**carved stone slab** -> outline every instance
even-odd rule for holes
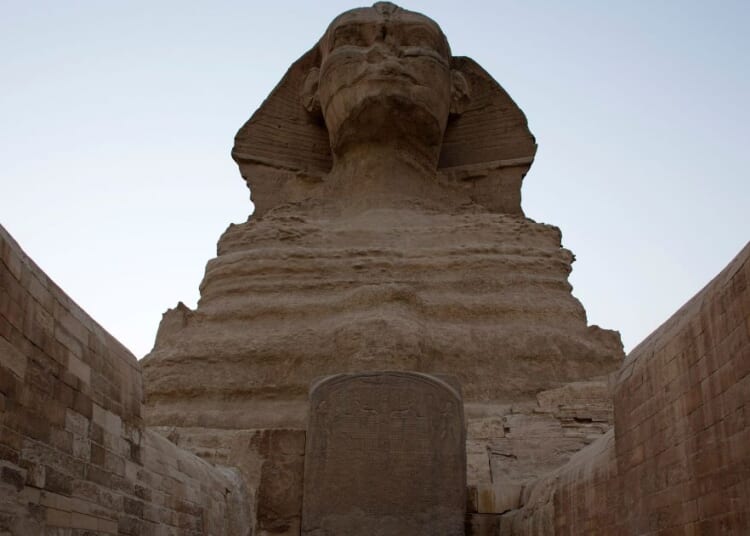
[[[305,462],[302,534],[308,536],[394,536],[407,534],[413,536],[451,536],[464,534],[466,482],[465,432],[462,400],[458,391],[444,380],[426,374],[406,372],[374,372],[330,376],[313,385],[311,391]]]

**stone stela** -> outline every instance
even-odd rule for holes
[[[425,535],[462,535],[464,525],[466,476],[464,417],[461,397],[457,390],[441,379],[426,374],[406,372],[372,372],[330,376],[313,385],[311,391],[305,466],[302,534],[314,536],[396,534]]]

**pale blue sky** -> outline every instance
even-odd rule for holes
[[[181,300],[194,307],[205,264],[214,255],[217,238],[230,222],[244,221],[251,209],[247,190],[229,154],[234,134],[279,80],[289,65],[315,43],[335,14],[361,4],[345,2],[192,2],[0,1],[0,220],[44,270],[98,321],[140,357],[150,350],[161,313]],[[571,280],[593,323],[620,330],[627,349],[637,344],[722,269],[750,238],[750,150],[750,2],[635,1],[631,2],[559,1],[465,2],[413,1],[402,5],[429,15],[442,26],[456,55],[470,55],[498,80],[524,110],[539,144],[537,159],[523,186],[523,205],[528,217],[561,227],[564,245],[577,255]]]

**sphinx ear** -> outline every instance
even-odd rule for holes
[[[451,82],[452,86],[451,95],[450,113],[456,115],[460,115],[467,107],[470,101],[470,90],[468,82],[462,73],[459,70],[451,69]]]
[[[303,84],[300,97],[303,105],[306,110],[312,114],[319,114],[321,111],[318,89],[320,76],[320,70],[316,67],[312,67],[308,73]]]

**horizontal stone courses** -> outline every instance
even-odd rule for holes
[[[373,295],[369,300],[343,297],[339,300],[315,300],[300,304],[268,303],[247,297],[223,298],[220,307],[213,308],[209,301],[198,318],[207,328],[212,324],[256,321],[260,323],[283,321],[286,326],[309,330],[313,328],[331,331],[338,327],[355,326],[375,322],[398,327],[404,322],[414,322],[435,329],[445,326],[461,326],[469,323],[476,334],[496,330],[498,343],[500,332],[510,334],[508,327],[525,323],[525,332],[532,326],[546,330],[546,323],[556,317],[554,332],[572,339],[587,335],[584,328],[580,328],[584,317],[577,307],[572,306],[565,308],[555,303],[539,304],[534,308],[524,308],[523,304],[505,303],[494,303],[489,299],[486,304],[469,303],[465,306],[452,302],[443,304],[431,302],[413,303],[409,301],[386,299],[380,303]],[[269,340],[278,336],[278,328],[264,332],[261,323],[250,334],[256,341]],[[379,319],[378,311],[390,313],[390,320]],[[206,333],[207,338],[214,339],[211,333]],[[461,319],[470,316],[472,321]]]
[[[263,149],[265,154],[272,155],[289,155],[295,159],[302,159],[301,154],[304,150],[304,160],[314,160],[327,164],[330,169],[331,153],[328,144],[319,142],[318,131],[311,131],[307,124],[296,125],[289,123],[284,130],[283,143],[279,143],[278,130],[275,125],[268,123],[259,123],[254,126],[256,134],[252,139],[240,139],[235,142],[232,154],[235,159],[239,160],[242,153]],[[315,152],[315,148],[323,149]]]
[[[163,383],[155,385],[148,402],[154,404],[155,410],[149,413],[149,419],[156,425],[167,425],[250,428],[269,427],[302,426],[304,422],[304,405],[305,396],[299,393],[306,385],[305,381],[289,382],[275,390],[262,384],[264,380],[272,375],[272,368],[259,373],[260,379],[253,385],[239,381],[231,386],[213,382],[203,387],[183,386],[176,383],[173,378],[165,378]],[[485,392],[478,387],[466,393],[474,398],[502,403],[510,398],[519,399],[521,395],[532,396],[533,391],[506,386],[499,390]],[[607,427],[595,422],[583,426],[572,419],[569,428],[576,427],[567,437],[581,437],[583,427],[595,435]],[[281,404],[273,403],[276,399],[285,404],[285,410],[276,409]],[[250,411],[240,405],[252,404],[254,410]],[[275,414],[264,410],[268,406],[269,410],[279,412]],[[178,403],[174,401],[176,397],[182,400]],[[295,403],[299,406],[294,410]]]
[[[559,315],[556,328],[568,327],[578,332],[585,329],[585,315],[578,305],[547,299],[540,299],[529,306],[522,300],[503,296],[504,300],[493,300],[494,294],[484,295],[482,300],[472,300],[465,296],[452,300],[432,298],[430,293],[397,293],[375,287],[370,293],[361,288],[339,293],[311,293],[302,300],[287,300],[284,294],[269,294],[262,297],[230,292],[226,295],[202,302],[200,312],[193,316],[186,326],[196,325],[204,321],[210,322],[244,320],[256,320],[262,322],[281,319],[288,324],[302,320],[309,321],[311,326],[339,321],[349,325],[371,318],[379,312],[393,313],[394,317],[386,322],[415,320],[436,325],[453,321],[459,325],[470,323],[480,329],[493,326],[498,322],[513,324],[525,320],[534,325],[543,325],[553,317]],[[320,317],[325,312],[326,318]]]
[[[397,281],[401,274],[419,273],[428,270],[432,273],[449,278],[452,270],[458,267],[465,269],[470,267],[474,273],[490,272],[498,276],[520,277],[527,274],[556,274],[561,279],[565,279],[569,273],[568,260],[565,256],[557,254],[537,257],[531,256],[517,256],[495,255],[443,257],[429,258],[425,257],[399,258],[381,257],[345,258],[335,257],[327,260],[324,256],[298,257],[263,257],[257,252],[246,252],[241,255],[237,254],[227,258],[209,262],[203,287],[213,279],[228,276],[287,276],[293,274],[311,274],[324,282],[328,276],[335,278],[343,273],[375,275]]]
[[[86,465],[83,461],[72,456],[53,446],[46,441],[40,441],[27,438],[22,441],[19,459],[45,466],[46,468],[55,470],[69,477],[78,478],[83,478],[86,470]]]
[[[524,157],[496,160],[488,162],[483,162],[479,164],[464,164],[451,167],[443,167],[439,169],[439,173],[443,175],[461,177],[465,171],[467,173],[476,172],[483,173],[508,167],[525,166],[531,165],[534,161],[534,157],[525,156]]]
[[[356,283],[368,282],[395,285],[408,282],[418,288],[451,284],[458,286],[469,286],[464,280],[451,277],[452,270],[457,264],[466,269],[466,260],[425,263],[412,263],[387,261],[359,263],[353,262],[334,262],[325,264],[319,260],[311,263],[290,261],[257,259],[250,263],[214,265],[208,269],[201,290],[204,298],[210,296],[213,286],[225,279],[236,279],[239,284],[278,281],[280,288],[289,277],[294,284],[296,278],[304,282],[306,277],[324,287],[338,281]],[[475,278],[481,273],[492,273],[496,279],[483,278],[483,286],[505,288],[509,284],[503,280],[508,276],[512,282],[537,283],[556,279],[562,283],[563,288],[570,289],[567,283],[568,267],[565,261],[547,260],[539,263],[532,259],[517,259],[497,258],[493,259],[478,259],[470,265]],[[425,281],[424,273],[433,274]]]
[[[331,167],[332,161],[330,157],[318,151],[312,145],[303,158],[300,154],[299,146],[309,140],[305,133],[295,134],[289,130],[293,137],[297,137],[300,143],[296,146],[286,147],[258,141],[253,143],[235,145],[232,155],[240,163],[260,161],[271,162],[284,162],[276,168],[307,171],[314,173],[327,172]],[[258,155],[247,159],[246,155]]]
[[[525,246],[532,251],[537,248],[554,250],[560,248],[561,233],[558,228],[511,215],[493,213],[468,216],[457,214],[452,217],[427,215],[415,222],[407,220],[400,226],[393,223],[389,229],[375,229],[368,218],[389,217],[397,222],[404,212],[395,210],[382,215],[377,212],[360,216],[361,221],[350,222],[345,226],[339,222],[292,216],[284,212],[268,212],[258,219],[247,223],[229,226],[219,241],[219,256],[236,250],[261,248],[281,251],[299,248],[302,253],[314,247],[347,256],[376,254],[380,252],[392,252],[397,256],[410,256],[413,250],[421,254],[464,251],[474,253],[497,252],[511,254],[523,254]],[[280,232],[295,231],[309,237],[306,242],[280,241]],[[397,249],[399,245],[409,247]]]
[[[320,278],[317,274],[281,273],[269,270],[265,273],[257,273],[252,275],[215,277],[204,285],[200,306],[237,295],[245,294],[248,299],[261,303],[265,301],[276,301],[280,304],[301,304],[330,301],[341,302],[359,296],[380,296],[400,300],[436,303],[448,302],[450,298],[468,304],[472,301],[486,302],[492,298],[507,303],[525,301],[533,311],[536,299],[541,299],[545,303],[556,301],[565,302],[571,288],[564,277],[552,277],[548,274],[531,274],[527,277],[499,277],[495,280],[469,277],[462,279],[444,278],[438,272],[428,281],[419,278],[419,269],[410,274],[403,273],[396,276],[376,272],[340,273],[329,278]],[[580,305],[563,303],[559,307],[583,310]]]
[[[461,322],[450,322],[449,318],[439,320],[416,318],[404,315],[396,321],[382,321],[379,316],[346,316],[346,322],[336,317],[320,319],[311,324],[311,318],[303,317],[308,324],[303,328],[291,321],[282,326],[274,323],[275,327],[259,323],[252,329],[247,329],[247,321],[253,317],[234,317],[230,319],[202,320],[195,336],[188,329],[180,332],[191,353],[179,352],[187,362],[206,360],[210,363],[215,359],[217,344],[221,343],[221,351],[231,365],[234,357],[248,360],[252,364],[271,362],[307,352],[312,356],[317,354],[314,349],[294,347],[295,338],[307,338],[338,347],[339,352],[346,341],[336,339],[336,334],[352,333],[378,326],[383,333],[389,332],[393,334],[411,332],[416,328],[433,335],[432,342],[425,348],[443,348],[446,358],[451,354],[450,343],[457,340],[470,340],[479,345],[483,356],[494,347],[492,355],[521,360],[519,365],[533,356],[543,357],[546,351],[554,352],[548,357],[562,359],[559,348],[564,345],[566,350],[595,355],[610,355],[612,360],[619,359],[602,349],[597,350],[587,339],[588,328],[574,331],[570,325],[548,326],[543,320],[530,323],[524,315],[509,317],[500,325],[492,319],[481,323],[472,321],[470,326]],[[239,329],[246,328],[230,340],[222,339],[221,329]],[[407,358],[411,347],[403,346],[401,353]],[[535,352],[524,351],[526,344],[534,344]],[[161,381],[155,377],[152,382]],[[159,346],[154,350],[159,354]]]
[[[243,223],[230,225],[221,236],[220,242],[236,240],[253,236],[263,236],[265,232],[287,226],[303,226],[319,230],[322,234],[350,240],[349,241],[321,242],[321,245],[336,245],[340,249],[347,245],[378,249],[392,245],[387,242],[369,240],[374,237],[401,239],[417,238],[432,239],[425,243],[412,242],[420,247],[453,245],[460,246],[485,244],[488,248],[503,244],[502,240],[523,233],[525,238],[532,240],[529,244],[532,248],[542,239],[560,241],[561,231],[555,226],[512,214],[487,212],[481,209],[468,207],[464,208],[457,207],[440,210],[410,206],[395,206],[391,208],[376,208],[353,214],[349,217],[325,215],[285,206],[274,208],[259,218],[252,218]],[[479,164],[466,164],[444,168],[448,171],[460,169],[480,169]],[[449,241],[437,241],[431,230],[442,232]],[[476,236],[486,236],[497,237],[497,241],[475,241]],[[503,160],[494,159],[486,163],[491,169]],[[465,231],[474,231],[475,235],[465,235]],[[469,239],[469,242],[458,242],[459,238]],[[390,221],[383,221],[383,217],[390,217]]]
[[[484,161],[476,164],[463,164],[452,166],[441,166],[438,170],[439,180],[465,180],[461,177],[466,173],[473,171],[478,173],[485,174],[490,171],[506,168],[521,167],[528,167],[533,163],[534,157],[522,156],[524,157],[502,159],[488,162]],[[249,152],[242,152],[239,148],[245,145],[234,147],[232,155],[235,160],[248,164],[252,164],[275,170],[282,169],[287,169],[292,173],[291,177],[299,178],[301,174],[309,173],[309,177],[313,177],[317,180],[323,181],[325,174],[322,170],[301,170],[282,162],[275,161],[270,155],[270,151],[264,156],[259,156]],[[331,162],[321,158],[321,169],[323,162]],[[246,146],[252,150],[253,146]]]
[[[284,248],[277,245],[270,247],[264,247],[255,243],[252,247],[240,248],[228,247],[232,242],[228,239],[222,239],[224,250],[219,257],[209,261],[208,265],[240,263],[258,260],[300,260],[316,262],[327,260],[343,259],[347,260],[366,259],[376,260],[382,258],[396,260],[405,259],[410,261],[423,260],[431,262],[454,257],[467,261],[500,258],[516,259],[524,261],[540,258],[545,259],[562,256],[568,261],[571,255],[568,251],[560,247],[556,238],[544,237],[546,243],[537,246],[526,244],[522,247],[514,245],[478,246],[474,247],[463,245],[452,247],[445,245],[438,247],[415,246],[406,251],[397,247],[365,247],[361,248],[351,247],[346,248],[291,246]],[[502,242],[502,237],[498,237],[498,242]],[[439,229],[434,232],[439,234]]]
[[[273,140],[266,142],[257,140],[247,143],[236,143],[232,154],[241,163],[243,154],[263,155],[261,158],[287,162],[289,166],[296,163],[295,168],[306,170],[313,165],[315,170],[330,171],[332,160],[329,153],[324,153],[316,148],[315,140],[303,133],[296,133],[290,128],[287,133],[296,136],[300,143],[286,148],[274,143]],[[307,144],[310,148],[302,155],[299,148]]]
[[[226,292],[243,291],[254,294],[269,294],[293,291],[302,295],[319,292],[337,291],[361,285],[366,278],[373,286],[378,285],[395,288],[407,285],[416,290],[439,287],[445,287],[446,291],[468,295],[481,295],[489,292],[512,291],[516,293],[536,290],[543,292],[558,290],[569,293],[571,288],[566,279],[545,274],[528,273],[521,275],[511,275],[493,280],[489,280],[471,275],[464,278],[453,278],[448,274],[436,273],[429,285],[417,278],[417,273],[410,277],[403,277],[397,280],[379,280],[377,274],[363,273],[355,276],[338,274],[323,279],[305,274],[285,276],[282,283],[270,270],[261,277],[256,275],[241,278],[236,282],[232,282],[232,278],[213,279],[210,284],[212,292],[210,298],[219,293],[219,289]]]
[[[480,133],[472,133],[461,139],[461,143],[447,143],[443,145],[444,152],[448,152],[457,148],[464,148],[470,145],[471,149],[464,157],[464,160],[473,160],[477,162],[497,160],[498,157],[508,159],[518,157],[525,157],[529,152],[529,144],[525,142],[516,142],[512,133],[508,133],[503,129],[489,129]],[[498,146],[503,143],[503,153],[498,152]]]
[[[506,154],[517,152],[519,156],[526,156],[530,151],[530,146],[534,146],[529,139],[519,139],[517,129],[526,126],[526,120],[521,116],[514,116],[510,114],[493,114],[473,113],[470,127],[463,127],[460,121],[452,125],[451,137],[444,142],[442,152],[446,153],[459,148],[463,150],[465,159],[480,149],[492,149],[497,154],[500,148]],[[493,126],[499,121],[505,121],[502,125]],[[476,144],[471,142],[481,142]]]

